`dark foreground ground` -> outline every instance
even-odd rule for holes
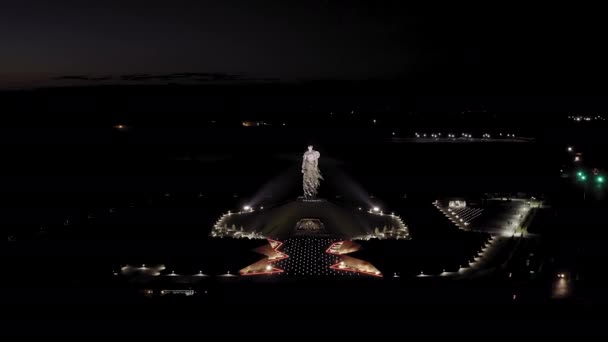
[[[20,127],[8,143],[6,188],[3,202],[9,234],[17,240],[8,242],[5,293],[6,334],[17,335],[85,334],[90,335],[262,335],[271,338],[291,338],[302,335],[502,335],[572,335],[607,334],[600,325],[605,302],[602,277],[604,204],[601,191],[589,193],[594,205],[573,200],[581,191],[559,177],[564,144],[554,139],[540,139],[533,143],[417,144],[393,142],[385,130],[376,131],[321,129],[276,131],[260,129],[135,129],[126,132],[68,127],[48,129]],[[213,222],[222,212],[249,204],[280,203],[299,195],[299,162],[305,146],[312,142],[322,154],[321,167],[326,177],[320,195],[334,201],[358,205],[378,204],[406,217],[420,205],[441,196],[483,197],[485,193],[524,193],[546,197],[554,206],[534,229],[543,239],[519,251],[513,268],[463,281],[427,278],[340,281],[333,279],[315,279],[281,282],[230,280],[215,277],[196,288],[197,296],[184,298],[144,298],[136,287],[113,280],[112,270],[124,262],[141,262],[144,258],[196,267],[214,251],[202,250]],[[551,298],[557,272],[566,267],[575,292],[564,299]],[[536,276],[508,278],[509,271],[521,272],[530,252],[535,254]],[[128,215],[120,221],[110,218],[146,202],[156,215]],[[424,236],[437,227],[433,220],[419,226]],[[91,213],[97,224],[83,223]],[[172,200],[187,197],[189,201]]]

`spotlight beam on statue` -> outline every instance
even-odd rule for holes
[[[293,166],[281,172],[271,179],[254,194],[247,203],[242,203],[254,207],[259,207],[260,205],[264,205],[264,199],[271,198],[273,203],[277,203],[289,198],[296,186],[296,182],[298,181],[297,172],[297,168]]]

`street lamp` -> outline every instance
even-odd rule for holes
[[[586,200],[586,192],[587,184],[586,179],[587,181],[587,175],[582,171],[578,171],[577,174],[578,180],[582,182],[583,182],[583,200]]]
[[[577,174],[578,179],[582,181],[586,180],[586,174],[582,171],[578,171]]]

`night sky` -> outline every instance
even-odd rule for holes
[[[538,8],[524,7],[466,8],[460,7],[426,9],[402,4],[406,1],[350,1],[346,0],[268,1],[232,0],[194,1],[111,1],[21,0],[1,3],[0,8],[0,88],[17,84],[34,84],[36,80],[47,80],[65,76],[108,79],[113,82],[128,74],[215,73],[230,75],[229,79],[278,79],[284,81],[319,79],[337,79],[356,80],[379,79],[423,80],[427,82],[501,85],[552,86],[580,87],[600,80],[607,75],[602,31],[608,31],[599,11],[591,8],[555,7]]]

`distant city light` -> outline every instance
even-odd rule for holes
[[[567,150],[568,152],[572,152],[573,150],[573,148],[572,147],[568,147]]]
[[[374,206],[372,210],[375,212],[379,212],[380,210],[380,208],[376,206],[375,208]]]
[[[251,206],[247,205],[246,204],[243,208],[244,211],[250,211],[252,209]]]
[[[574,161],[575,162],[580,162],[581,158],[579,156],[575,156]]]

